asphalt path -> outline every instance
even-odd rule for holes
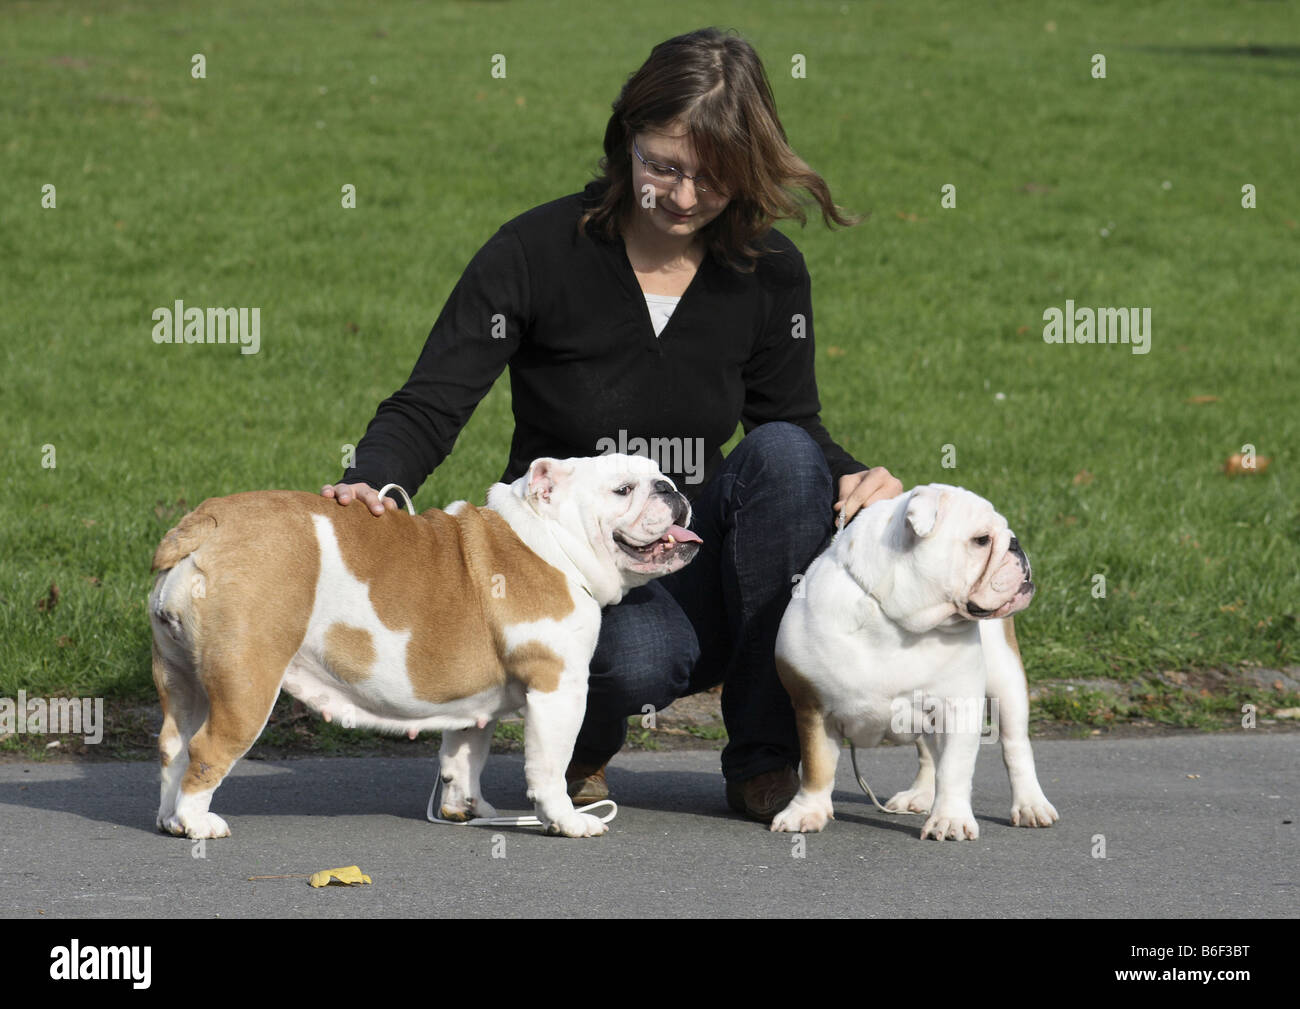
[[[212,806],[229,821],[234,835],[202,844],[156,833],[157,767],[152,762],[0,764],[0,916],[66,918],[681,917],[1266,918],[1298,916],[1296,794],[1300,734],[1241,733],[1116,740],[1039,741],[1035,749],[1041,783],[1063,819],[1050,830],[1009,825],[1009,788],[998,752],[983,746],[975,778],[974,805],[982,836],[975,842],[920,841],[921,816],[890,816],[872,809],[853,781],[846,753],[840,763],[834,822],[820,835],[775,834],[727,810],[716,751],[624,753],[610,766],[609,781],[621,808],[608,836],[592,839],[545,838],[537,828],[443,826],[423,819],[436,768],[426,759],[332,758],[240,762]],[[860,754],[863,772],[881,797],[909,785],[915,765],[911,749],[885,747]],[[485,793],[501,810],[525,811],[522,757],[493,755],[484,776]],[[372,877],[371,885],[312,889],[304,878],[249,880],[253,876],[290,876],[355,864]]]

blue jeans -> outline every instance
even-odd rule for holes
[[[792,706],[775,670],[773,644],[795,580],[825,546],[833,532],[834,482],[821,450],[804,430],[786,422],[761,424],[742,439],[694,501],[691,527],[704,541],[695,558],[684,569],[629,592],[620,604],[605,608],[590,674],[586,714],[573,754],[577,762],[600,765],[616,754],[625,742],[628,716],[642,714],[647,704],[660,711],[678,698],[723,683],[722,713],[730,739],[720,758],[725,778],[736,782],[785,766],[798,767],[800,753]]]

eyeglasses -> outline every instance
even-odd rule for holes
[[[697,193],[705,194],[718,192],[718,187],[713,181],[702,175],[691,176],[686,174],[677,168],[646,159],[641,153],[634,140],[633,150],[645,169],[647,175],[656,180],[670,186],[676,186],[684,179],[691,180]]]

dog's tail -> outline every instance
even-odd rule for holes
[[[176,566],[179,562],[198,548],[217,527],[216,519],[201,507],[185,515],[177,525],[168,531],[154,554],[151,570],[158,572],[164,572]]]
[[[193,554],[216,532],[218,522],[205,503],[187,515],[165,535],[154,555],[152,563],[155,578],[148,604],[149,617],[154,631],[155,644],[174,666],[188,666],[191,660],[190,626],[195,618],[195,604],[205,595],[205,578]]]

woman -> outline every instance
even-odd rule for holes
[[[746,41],[707,28],[661,43],[623,88],[606,129],[601,176],[581,193],[540,206],[503,226],[475,256],[450,296],[406,385],[380,405],[342,481],[321,491],[344,505],[357,498],[378,515],[396,502],[380,500],[374,488],[396,481],[412,493],[446,456],[474,408],[505,366],[510,368],[515,429],[503,481],[514,481],[538,456],[596,455],[637,438],[674,449],[655,461],[693,501],[693,528],[705,541],[694,561],[681,571],[639,589],[605,612],[590,677],[587,712],[567,776],[576,802],[605,797],[604,766],[625,742],[627,716],[664,708],[678,697],[724,682],[722,709],[730,740],[721,757],[729,804],[739,812],[766,823],[796,792],[799,751],[790,702],[775,673],[772,645],[792,584],[830,537],[836,510],[847,519],[867,503],[901,493],[901,484],[882,467],[868,469],[835,444],[821,424],[815,380],[810,282],[801,254],[772,221],[805,214],[788,189],[805,188],[820,205],[825,223],[853,224],[832,202],[827,184],[788,147],[761,62]],[[740,421],[747,435],[724,461],[720,450]]]

